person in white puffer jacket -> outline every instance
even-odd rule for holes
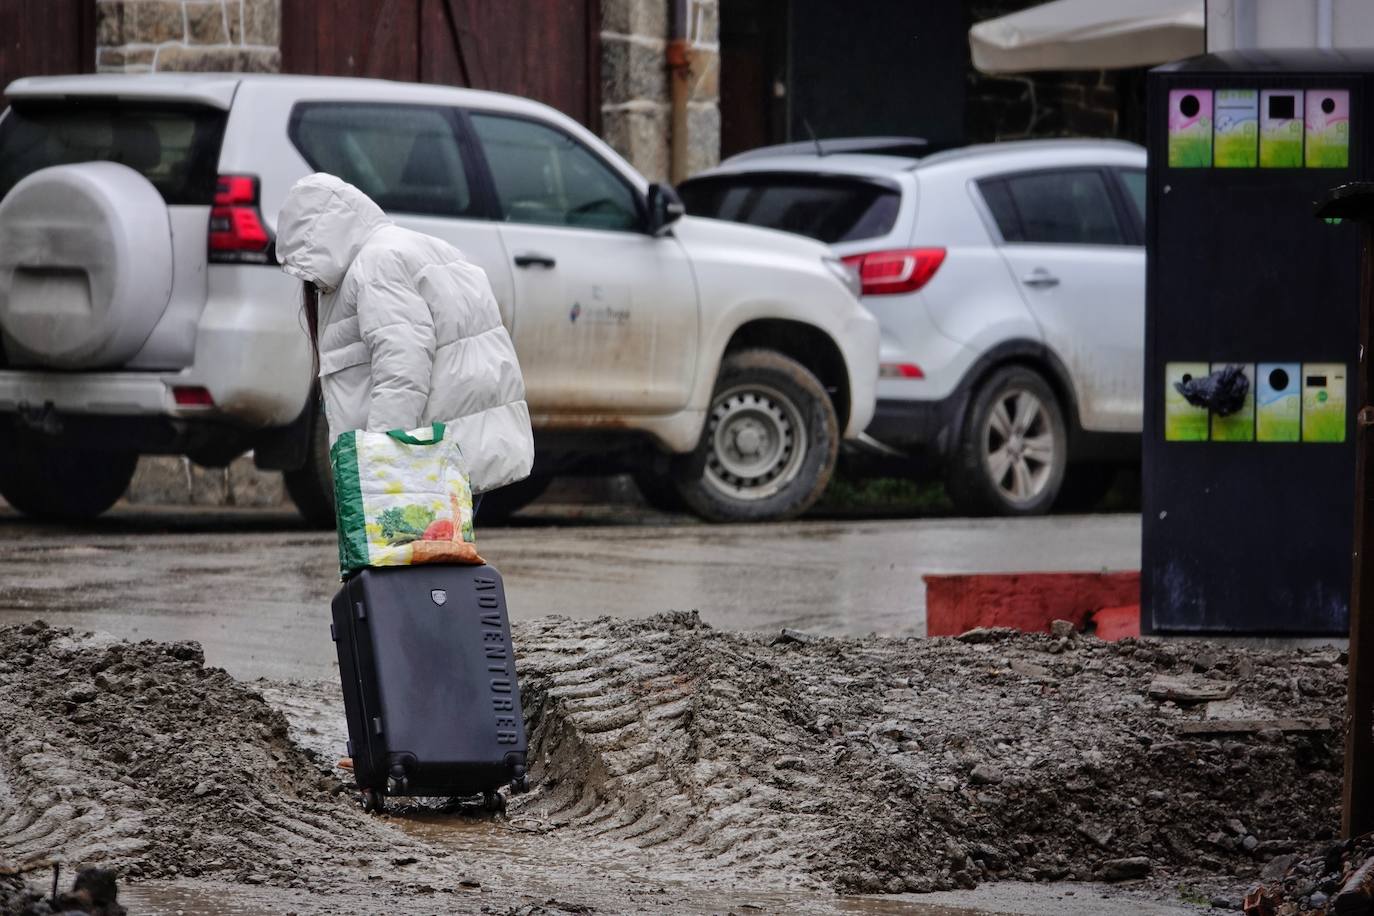
[[[473,492],[479,494],[528,477],[534,460],[533,439],[519,361],[485,273],[454,247],[438,239],[397,226],[362,191],[332,175],[317,173],[299,180],[290,191],[278,217],[276,251],[283,270],[304,282],[306,318],[316,355],[331,443],[347,430],[409,430],[441,421],[453,430],[468,466]]]

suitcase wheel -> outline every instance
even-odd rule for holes
[[[486,811],[497,814],[505,813],[506,808],[506,798],[494,789],[483,793],[483,806]]]
[[[522,774],[511,779],[509,785],[512,793],[518,794],[527,793],[530,789],[530,780],[528,774]]]
[[[381,792],[371,788],[362,788],[360,792],[360,801],[362,809],[366,813],[372,813],[381,814],[386,812],[386,805],[385,798]]]

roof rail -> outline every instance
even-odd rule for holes
[[[930,143],[925,138],[884,136],[880,137],[854,137],[811,140],[761,147],[730,157],[728,161],[739,161],[781,156],[851,154],[873,154],[906,157],[918,157],[930,151]]]

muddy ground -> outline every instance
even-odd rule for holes
[[[1276,856],[1319,848],[1337,823],[1344,660],[1335,650],[1260,651],[1203,644],[981,633],[957,640],[740,636],[708,628],[692,613],[637,620],[543,618],[515,630],[537,790],[513,801],[503,822],[428,803],[370,819],[358,812],[332,764],[343,738],[337,686],[322,683],[240,682],[204,663],[195,644],[125,643],[35,624],[0,629],[0,866],[45,859],[116,866],[138,894],[194,912],[204,900],[242,901],[246,912],[748,912],[755,908],[834,913],[852,906],[833,892],[894,894],[966,887],[985,882],[1144,879],[1153,892],[1226,902]]]

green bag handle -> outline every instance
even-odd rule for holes
[[[441,443],[445,434],[445,423],[435,422],[432,426],[433,440],[421,440],[411,436],[408,432],[399,429],[387,431],[386,435],[402,443],[415,446],[422,446],[435,445]]]

